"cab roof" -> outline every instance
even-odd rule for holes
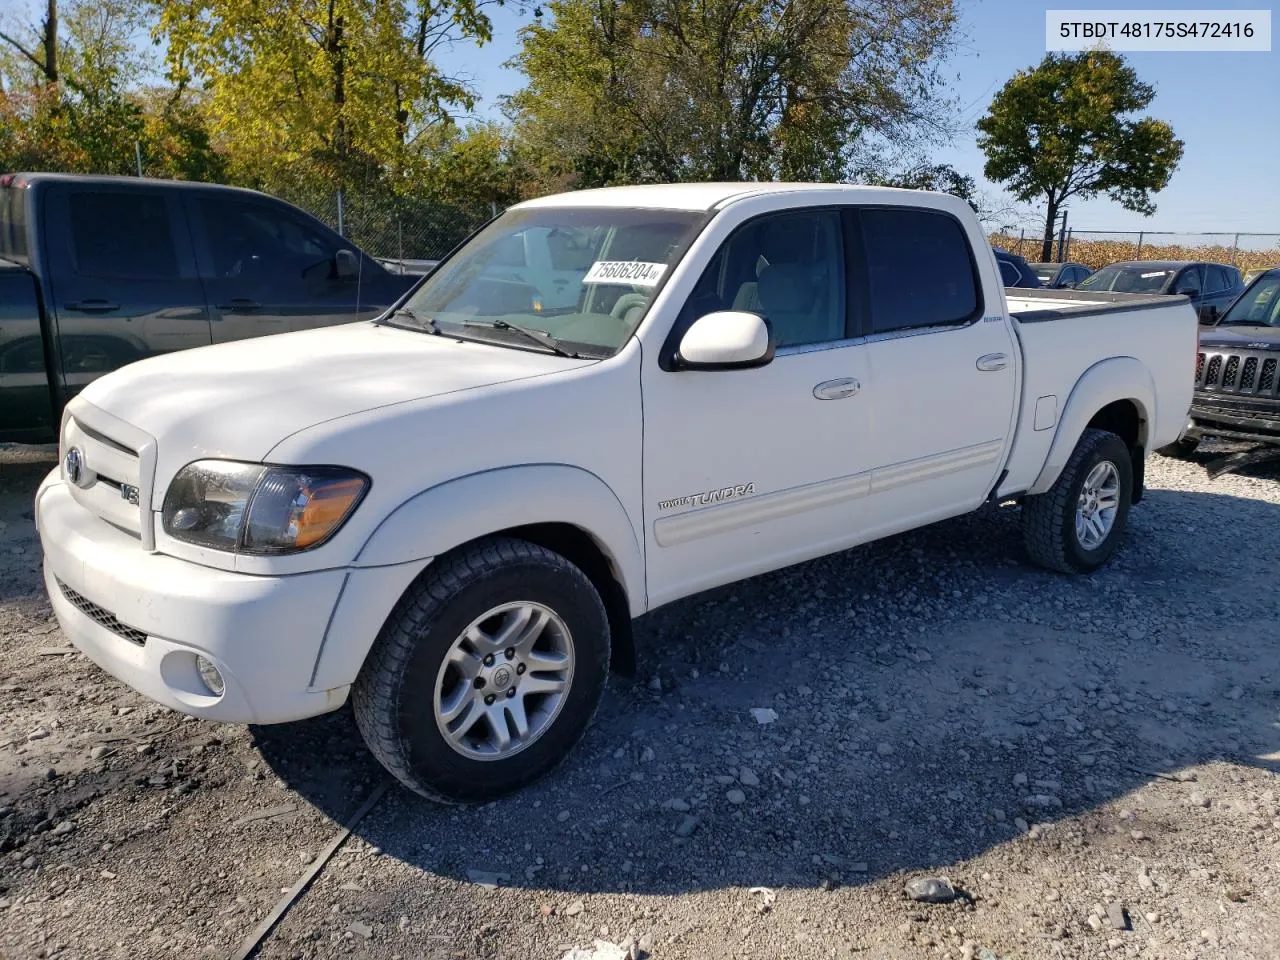
[[[877,193],[918,194],[927,192],[885,187],[827,183],[786,182],[710,182],[637,185],[588,189],[544,196],[515,205],[512,209],[530,209],[544,207],[617,207],[698,211],[711,211],[743,198],[762,194],[818,191],[835,193],[871,195]]]

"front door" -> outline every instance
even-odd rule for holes
[[[977,508],[993,488],[1013,424],[1018,385],[1018,351],[1002,302],[984,303],[972,246],[982,238],[968,238],[959,221],[940,211],[903,207],[863,208],[859,214],[867,277],[857,285],[866,290],[870,335],[867,346],[870,377],[872,431],[875,456],[872,502],[877,517],[874,536],[904,529]]]
[[[387,307],[387,296],[375,297],[367,286],[363,291],[359,279],[338,276],[335,255],[339,248],[353,250],[350,245],[279,204],[231,195],[211,194],[192,201],[198,253],[211,312],[214,342],[223,342],[368,319]]]
[[[808,209],[766,215],[747,222],[723,244],[703,273],[677,323],[677,329],[714,310],[745,309],[765,316],[779,346],[771,363],[752,369],[713,371],[666,371],[647,363],[643,372],[644,436],[643,481],[648,593],[651,605],[837,549],[854,541],[866,523],[865,506],[870,480],[868,399],[862,389],[868,378],[866,346],[848,337],[856,327],[847,297],[842,218],[837,210]]]
[[[148,356],[207,345],[211,342],[210,323],[196,267],[184,212],[176,192],[140,184],[105,185],[85,183],[51,187],[45,210],[45,225],[50,234],[51,281],[57,329],[56,347],[66,392],[64,400],[101,375]]]

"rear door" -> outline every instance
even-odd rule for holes
[[[339,277],[335,257],[339,249],[349,250],[359,258],[371,278],[384,279],[385,271],[327,228],[274,201],[244,195],[194,190],[187,203],[195,229],[196,251],[210,309],[214,342],[223,342],[368,319],[378,314],[390,301],[379,287],[380,296],[371,296],[373,284],[354,277]]]
[[[865,207],[858,212],[866,267],[853,288],[863,298],[869,325],[868,352],[874,465],[871,508],[879,523],[876,533],[907,528],[977,507],[992,489],[1012,427],[1018,386],[1017,348],[1002,302],[986,303],[973,249],[981,243],[981,236],[970,237],[960,221],[946,212],[917,207]]]
[[[48,188],[44,210],[48,267],[57,335],[57,359],[68,399],[95,378],[133,361],[149,356],[210,344],[211,338],[209,318],[195,264],[188,225],[176,191],[146,184],[99,184],[59,183]]]

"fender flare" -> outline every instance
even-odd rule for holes
[[[1137,407],[1140,420],[1149,426],[1154,422],[1156,414],[1156,391],[1150,372],[1144,364],[1135,358],[1124,356],[1102,360],[1086,370],[1072,389],[1066,403],[1044,466],[1027,494],[1040,494],[1049,489],[1057,479],[1091,419],[1106,406],[1117,401],[1132,401]]]
[[[562,523],[576,527],[591,537],[610,563],[626,595],[632,616],[638,616],[647,606],[644,558],[635,528],[618,496],[599,476],[584,469],[562,464],[533,464],[489,470],[453,479],[416,494],[391,511],[370,535],[353,560],[353,567],[387,566],[436,557],[467,542],[507,529],[533,524]]]

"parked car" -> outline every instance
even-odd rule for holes
[[[1179,261],[1130,261],[1114,263],[1100,269],[1079,283],[1076,288],[1082,290],[1188,296],[1203,323],[1213,323],[1242,290],[1243,284],[1239,271],[1234,267],[1215,263]]]
[[[1024,288],[1038,288],[1043,286],[1030,264],[1020,256],[997,247],[993,247],[1000,273],[1005,287]]]
[[[1195,391],[1186,431],[1177,442],[1159,451],[1170,456],[1190,456],[1203,438],[1214,437],[1280,446],[1280,267],[1258,275],[1215,325],[1201,332],[1195,375]]]
[[[1072,288],[1092,273],[1089,267],[1079,263],[1067,262],[1065,263],[1033,263],[1029,264],[1032,271],[1043,286],[1050,288]]]
[[[60,412],[67,401],[97,376],[144,357],[216,343],[369,318],[387,309],[417,278],[394,276],[313,217],[285,203],[253,191],[186,182],[47,174],[0,175],[0,359],[0,441],[42,442],[56,439]]]
[[[1243,276],[1243,283],[1247,285],[1258,276],[1272,269],[1280,269],[1280,265],[1273,267],[1268,267],[1252,268],[1246,271]]]
[[[1145,450],[1175,441],[1187,418],[1196,315],[1184,299],[1030,290],[1008,295],[972,207],[952,196],[825,183],[639,185],[544,197],[511,207],[450,257],[391,312],[377,320],[146,359],[93,382],[67,406],[58,466],[41,485],[35,506],[50,599],[66,637],[99,665],[153,699],[198,717],[269,724],[320,714],[353,699],[356,720],[372,752],[403,784],[429,797],[476,802],[528,784],[564,756],[592,719],[612,657],[632,658],[631,619],[682,597],[1003,501],[1021,502],[1025,548],[1039,565],[1070,574],[1102,567],[1121,543],[1130,506],[1142,498]],[[581,302],[553,311],[537,304],[549,276],[512,280],[494,257],[517,237],[571,229],[592,245],[565,283],[584,288]]]

